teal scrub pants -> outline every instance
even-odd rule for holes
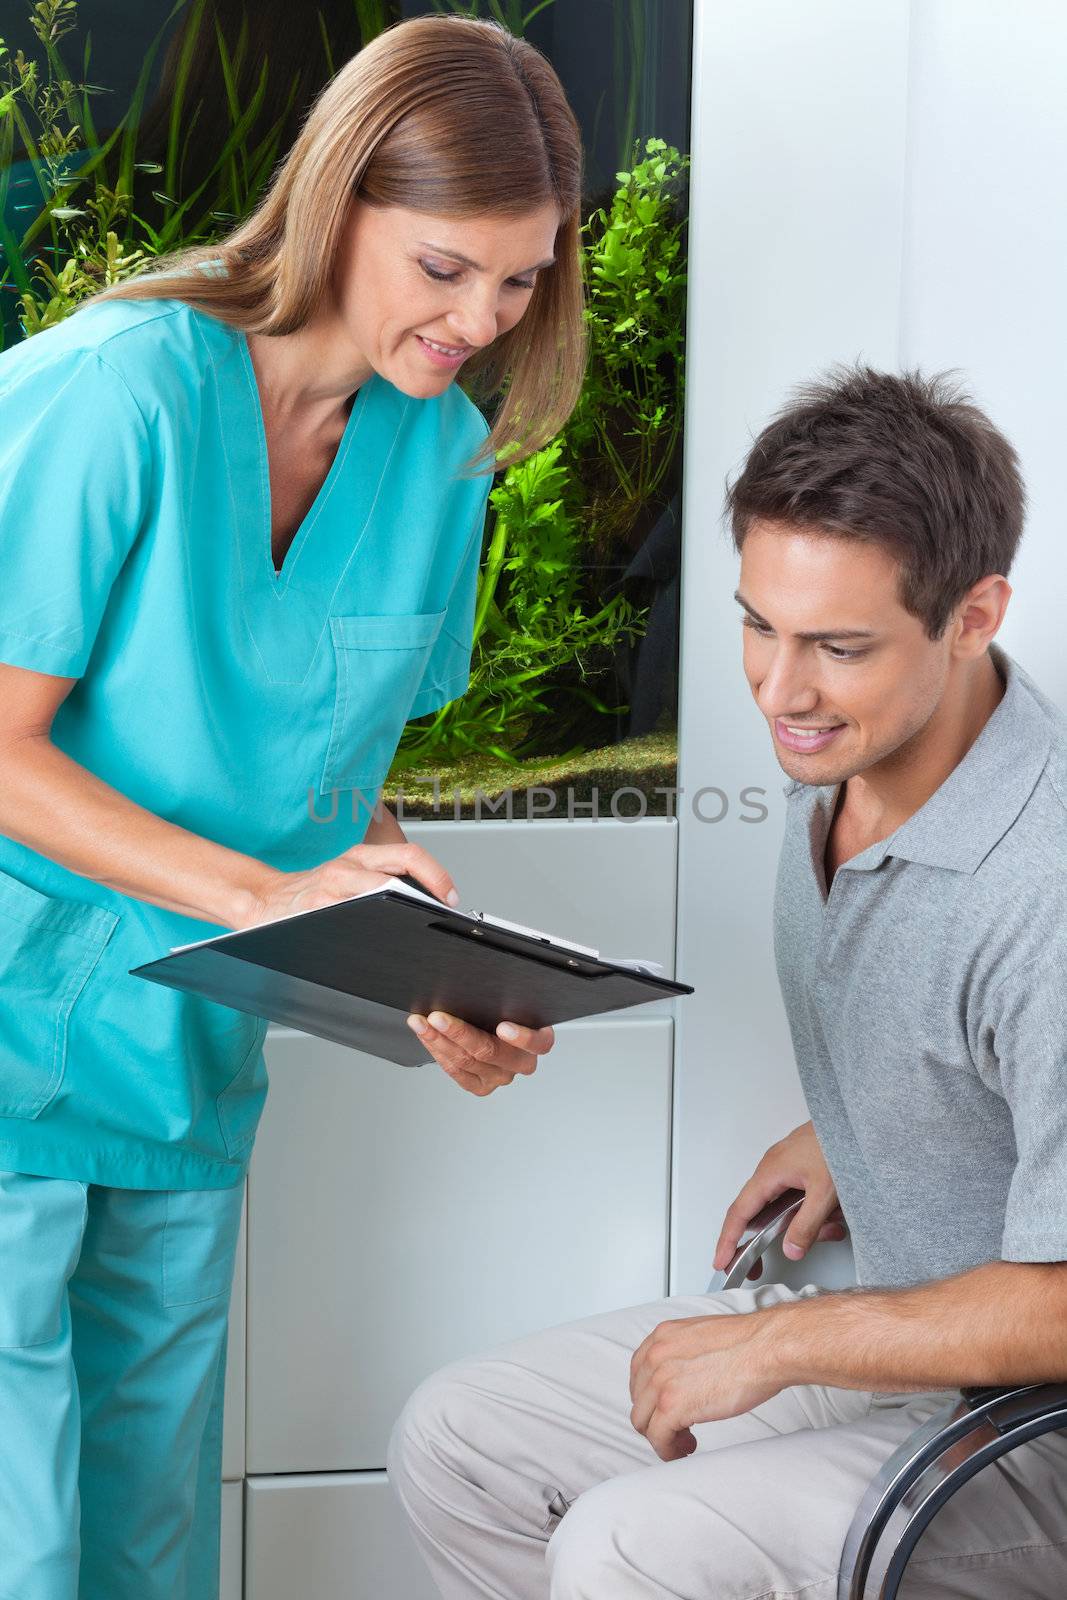
[[[71,1180],[0,1171],[0,1600],[218,1600],[222,1429],[227,1319],[244,1187],[194,1191],[150,1191],[112,1188]]]

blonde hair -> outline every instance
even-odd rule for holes
[[[90,297],[86,305],[109,299],[176,298],[245,331],[279,336],[300,329],[327,301],[335,256],[353,194],[370,205],[395,205],[444,216],[525,215],[553,202],[561,212],[553,266],[540,272],[521,321],[466,361],[463,378],[479,402],[507,388],[488,437],[468,467],[492,470],[521,461],[547,443],[567,421],[580,395],[587,357],[580,244],[582,171],[581,133],[553,67],[537,49],[493,21],[454,15],[411,18],[389,27],[350,59],[317,96],[299,133],[257,208],[223,240],[163,256],[149,271]],[[193,271],[220,262],[222,271]]]

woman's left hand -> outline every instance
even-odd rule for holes
[[[496,1088],[512,1082],[516,1074],[531,1075],[536,1069],[538,1057],[547,1053],[555,1042],[553,1028],[530,1029],[507,1021],[499,1023],[495,1034],[489,1034],[462,1020],[434,1010],[428,1019],[416,1014],[409,1016],[408,1022],[431,1054],[454,1081],[469,1092],[484,1098]]]
[[[554,1044],[553,1028],[531,1029],[502,1020],[493,1035],[450,1015],[434,1011],[428,1018],[413,1013],[407,1021],[442,1068],[465,1090],[482,1097],[513,1081],[516,1074],[530,1075],[536,1070],[538,1057],[547,1053]],[[405,858],[374,860],[382,872],[406,871],[422,877],[426,864],[444,869],[422,850],[409,844],[394,814],[387,807],[379,806],[367,828],[363,847],[356,847],[350,854],[355,855],[369,844],[402,848],[414,854],[410,865]],[[443,887],[426,883],[431,892],[440,893]]]

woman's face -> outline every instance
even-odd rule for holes
[[[462,368],[467,357],[516,325],[525,312],[538,277],[551,263],[561,213],[553,203],[521,217],[448,218],[400,207],[373,207],[356,198],[353,202],[342,240],[335,284],[336,311],[344,336],[352,342],[354,354],[400,390],[419,399],[441,393]]]

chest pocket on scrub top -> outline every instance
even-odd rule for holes
[[[0,873],[0,1117],[35,1119],[59,1092],[66,1069],[68,1025],[72,1008],[88,982],[119,919],[111,910],[47,895],[5,873]]]
[[[333,719],[319,792],[355,788],[371,791],[383,782],[445,616],[443,611],[422,614],[335,616],[329,619],[336,666],[336,687]]]

